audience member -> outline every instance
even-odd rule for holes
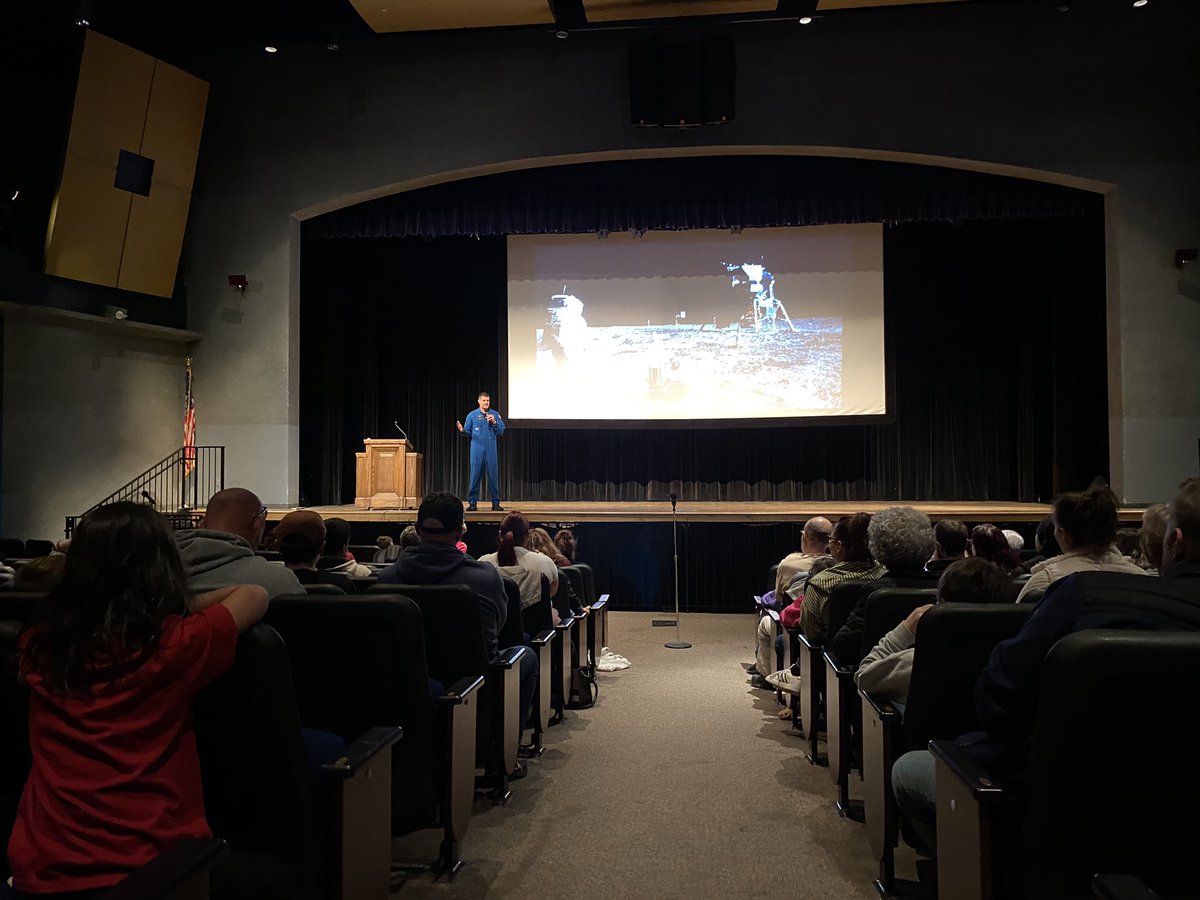
[[[543,575],[550,581],[550,595],[555,596],[559,589],[558,569],[554,562],[544,554],[527,549],[524,545],[529,533],[529,522],[521,512],[514,511],[506,514],[499,527],[499,543],[497,552],[482,556],[479,561],[496,567],[500,573],[514,579],[520,588],[522,609],[526,608],[541,600],[541,579]]]
[[[1048,515],[1041,520],[1035,529],[1034,542],[1037,555],[1028,560],[1022,562],[1020,567],[1023,572],[1029,573],[1037,564],[1060,555],[1062,551],[1055,536],[1055,525],[1053,515]]]
[[[832,526],[827,518],[818,516],[809,519],[803,526],[799,551],[788,554],[779,562],[774,589],[762,598],[764,606],[775,608],[783,607],[803,595],[804,585],[814,563],[828,556]],[[774,619],[764,614],[758,621],[756,647],[756,663],[749,673],[756,687],[769,687],[765,680],[767,675],[782,667],[779,649]]]
[[[557,567],[565,567],[573,564],[561,552],[545,529],[538,527],[532,527],[529,531],[525,544],[526,549],[540,553],[551,559]]]
[[[877,694],[897,704],[905,704],[911,676],[917,628],[922,617],[934,604],[918,607],[898,626],[882,638],[861,662],[854,676],[855,683],[863,690]],[[1013,599],[1013,583],[1006,573],[994,564],[979,558],[968,558],[955,561],[943,572],[939,581],[935,603],[1011,603]]]
[[[325,523],[319,514],[310,510],[298,510],[286,514],[273,531],[278,535],[278,547],[286,567],[292,571],[302,585],[315,584],[328,584],[336,586],[348,594],[355,592],[354,586],[348,577],[332,569],[318,571],[317,564],[325,545],[327,532]]]
[[[869,514],[861,512],[850,516],[843,516],[833,528],[830,543],[830,552],[836,564],[810,579],[805,588],[801,616],[801,628],[813,643],[824,643],[828,622],[828,602],[830,593],[837,585],[850,580],[870,581],[878,579],[886,573],[886,568],[872,559],[868,545],[868,529],[871,519]]]
[[[554,536],[554,542],[564,557],[568,558],[572,563],[576,561],[577,554],[577,539],[574,533],[571,529],[562,528],[557,531]]]
[[[1143,511],[1141,528],[1139,532],[1138,554],[1134,562],[1153,574],[1157,574],[1162,556],[1163,542],[1166,529],[1168,514],[1168,504],[1153,504]]]
[[[939,575],[953,562],[967,557],[969,537],[968,529],[964,523],[957,520],[944,519],[938,521],[933,529],[935,548],[932,556],[925,566],[926,572]]]
[[[1117,529],[1114,539],[1114,545],[1122,556],[1132,561],[1138,552],[1140,534],[1138,529],[1127,527],[1122,527]]]
[[[349,523],[342,518],[332,517],[324,520],[325,535],[323,556],[318,563],[318,568],[324,571],[349,577],[367,577],[374,574],[372,569],[357,562],[348,548],[351,532]]]
[[[1159,579],[1138,577],[1127,570],[1107,571],[1092,567],[1062,576],[1050,585],[1043,600],[1018,635],[997,645],[975,689],[976,710],[985,732],[960,738],[958,744],[1014,787],[1020,786],[1035,725],[1040,674],[1046,656],[1057,641],[1071,632],[1098,628],[1143,630],[1200,630],[1200,477],[1186,480],[1169,508]],[[913,828],[923,851],[932,852],[936,845],[936,798],[933,757],[926,749],[904,754],[893,767],[893,789],[903,817]],[[1093,523],[1109,518],[1099,513],[1108,500],[1089,492],[1067,496],[1063,509],[1074,528],[1079,523],[1081,499],[1088,495],[1083,514]],[[1103,488],[1095,494],[1112,493]]]
[[[13,583],[13,590],[32,592],[48,592],[61,581],[67,556],[60,554],[30,559],[16,573]]]
[[[1098,487],[1079,493],[1070,493],[1059,496],[1054,505],[1055,537],[1064,552],[1059,556],[1034,566],[1030,578],[1021,589],[1017,602],[1043,594],[1053,582],[1071,573],[1091,570],[1123,572],[1145,575],[1145,570],[1123,557],[1113,544],[1118,526],[1118,506],[1116,497],[1108,487]]]
[[[787,596],[791,597],[791,603],[780,610],[780,623],[785,630],[800,627],[805,585],[808,580],[836,564],[835,558],[826,554],[814,560],[809,570],[798,574],[789,586]],[[759,673],[757,665],[750,670],[752,687],[774,690],[777,686]],[[785,645],[785,639],[783,633],[773,636],[775,656],[777,660],[782,661]],[[771,620],[767,615],[759,619],[760,639],[763,622]],[[783,710],[780,715],[781,719],[790,717],[790,710]],[[770,645],[767,647],[767,659],[770,660]]]
[[[400,536],[399,543],[401,550],[406,549],[410,547],[419,545],[421,541],[415,525],[408,525],[403,530]]]
[[[1008,573],[1019,568],[1020,560],[1018,553],[1010,546],[1002,531],[997,526],[990,524],[982,524],[974,527],[971,532],[970,539],[971,555],[982,558],[994,563]]]
[[[421,541],[419,545],[405,549],[395,562],[381,571],[378,578],[380,583],[421,585],[444,584],[462,584],[474,591],[479,601],[480,616],[485,646],[490,660],[498,659],[498,635],[507,615],[507,599],[498,568],[471,558],[456,548],[464,520],[464,507],[461,500],[451,493],[441,492],[425,496],[418,510],[416,529]],[[520,721],[523,729],[528,721],[538,674],[538,660],[532,652],[522,656],[520,675]],[[524,769],[519,766],[511,777],[524,777]]]
[[[264,588],[239,584],[190,598],[185,572],[172,532],[164,518],[145,505],[123,502],[103,506],[84,517],[77,527],[61,581],[49,595],[43,619],[22,636],[19,647],[19,675],[30,689],[29,738],[33,764],[19,804],[8,853],[18,896],[83,896],[111,886],[183,839],[212,837],[205,816],[199,759],[191,719],[192,696],[233,664],[237,635],[257,622],[268,606]],[[251,869],[257,878],[269,872],[276,880],[274,897],[283,896],[290,880],[281,862],[231,852],[212,872],[213,896],[246,896],[222,891]]]
[[[175,532],[191,590],[205,591],[236,584],[257,584],[266,588],[269,597],[303,593],[303,588],[294,574],[282,565],[270,562],[256,555],[254,549],[261,541],[268,511],[255,494],[243,488],[221,490],[210,499],[200,528]]]
[[[885,571],[877,580],[877,587],[934,588],[938,582],[938,575],[926,571],[925,566],[934,550],[935,542],[929,517],[912,507],[892,506],[872,516],[868,530],[868,546],[870,554]],[[867,650],[863,645],[863,630],[865,623],[867,601],[873,590],[862,590],[843,627],[827,643],[836,659],[850,665],[856,665]]]
[[[389,535],[381,535],[376,538],[375,544],[377,548],[373,555],[372,562],[378,564],[384,564],[392,562],[396,559],[403,548]],[[415,540],[415,527],[413,533]]]
[[[1018,532],[1011,529],[1002,529],[1002,533],[1011,548],[1019,555],[1021,551],[1025,548],[1025,538]]]
[[[0,561],[0,589],[5,589],[10,588],[15,580],[15,570]]]

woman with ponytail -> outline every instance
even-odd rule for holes
[[[496,553],[485,555],[480,560],[497,568],[501,574],[514,579],[520,588],[522,610],[539,601],[541,597],[541,578],[543,574],[549,579],[551,596],[558,591],[558,570],[553,561],[543,554],[527,549],[524,545],[530,530],[529,522],[522,513],[514,511],[507,514],[500,524],[498,549]]]
[[[1072,573],[1083,571],[1109,571],[1145,575],[1145,571],[1121,554],[1114,544],[1118,525],[1118,502],[1116,496],[1105,484],[1095,484],[1083,492],[1062,494],[1055,502],[1053,512],[1055,528],[1054,535],[1063,553],[1034,566],[1031,575],[1018,596],[1017,602],[1038,599],[1052,583]]]

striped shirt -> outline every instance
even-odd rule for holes
[[[801,627],[807,637],[814,642],[824,642],[828,626],[828,600],[834,588],[847,581],[867,581],[876,580],[887,574],[887,570],[883,565],[872,560],[861,562],[848,562],[838,563],[812,577],[806,586],[802,608]]]

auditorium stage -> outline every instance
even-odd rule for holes
[[[935,520],[949,518],[975,523],[986,522],[998,524],[1035,524],[1051,511],[1049,504],[1005,502],[905,501],[802,501],[786,502],[764,501],[680,501],[677,506],[676,519],[681,523],[787,524],[803,522],[817,514],[831,519],[860,511],[872,513],[897,504],[915,506]],[[621,502],[504,500],[506,511],[519,510],[535,523],[562,525],[586,523],[651,523],[672,521],[670,501],[629,501]],[[324,517],[339,517],[353,523],[388,523],[407,524],[415,521],[416,510],[360,509],[352,505],[310,507]],[[498,523],[505,513],[491,512],[489,503],[483,501],[478,512],[468,514],[467,522]],[[1140,523],[1142,508],[1121,509],[1121,521]],[[269,521],[278,521],[289,509],[272,509],[269,514]]]

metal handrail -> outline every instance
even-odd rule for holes
[[[198,446],[191,448],[181,447],[91,507],[80,516],[66,517],[65,534],[70,538],[79,519],[98,508],[115,502],[128,501],[146,503],[159,509],[170,519],[175,527],[192,527],[199,518],[193,511],[214,494],[224,488],[225,472],[225,446]],[[188,471],[188,461],[194,461],[194,466]]]

